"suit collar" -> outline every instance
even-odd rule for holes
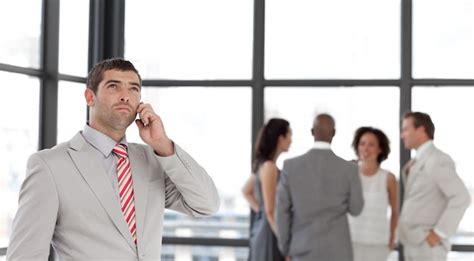
[[[313,147],[313,149],[323,149],[330,150],[331,148],[331,144],[327,142],[321,141],[315,141]]]
[[[415,159],[417,160],[417,161],[421,159],[427,154],[429,154],[429,152],[433,147],[434,149],[434,145],[432,140],[429,140],[420,146],[416,151]]]
[[[91,145],[104,155],[104,157],[108,157],[117,143],[110,137],[103,133],[93,128],[86,124],[83,129],[82,134],[83,138]],[[128,146],[128,145],[125,135],[119,143],[124,144]]]

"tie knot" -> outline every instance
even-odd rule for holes
[[[125,144],[116,144],[114,148],[113,149],[113,154],[114,152],[117,156],[122,157],[128,157],[127,148]]]

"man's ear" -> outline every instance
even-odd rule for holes
[[[86,102],[89,107],[92,107],[94,105],[94,101],[95,95],[92,89],[88,88],[87,87],[84,93],[84,97],[85,95]]]

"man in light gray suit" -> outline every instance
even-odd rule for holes
[[[219,206],[219,199],[215,185],[205,170],[182,149],[168,138],[160,118],[150,105],[141,102],[141,79],[139,73],[129,61],[118,59],[110,59],[96,64],[88,75],[85,99],[90,110],[88,125],[68,142],[33,154],[28,161],[26,177],[20,192],[18,211],[13,223],[13,228],[7,252],[7,260],[48,260],[51,243],[60,260],[88,261],[124,260],[160,260],[164,208],[168,208],[194,216],[208,216],[216,212]],[[140,136],[146,145],[127,143],[125,136],[126,129],[135,120]],[[138,114],[140,119],[134,120]]]
[[[290,256],[292,261],[309,260],[307,261],[322,260],[352,261],[353,257],[352,247],[347,217],[347,213],[357,215],[361,213],[363,206],[363,195],[357,165],[336,156],[330,148],[330,144],[335,134],[335,121],[329,114],[320,114],[315,118],[312,131],[315,141],[313,149],[298,157],[285,161],[277,191],[277,209],[276,214],[277,232],[279,247],[283,255]]]
[[[450,248],[449,237],[454,235],[467,207],[469,206],[470,198],[468,191],[456,172],[454,163],[451,157],[434,146],[433,142],[435,127],[429,115],[421,112],[410,112],[404,115],[401,135],[406,149],[416,149],[416,157],[409,162],[402,170],[404,190],[404,199],[399,221],[400,239],[404,247],[405,260],[409,261],[422,260],[446,260]]]

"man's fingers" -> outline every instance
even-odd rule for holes
[[[136,119],[135,122],[137,126],[139,129],[140,130],[144,128],[144,125],[140,119]]]

